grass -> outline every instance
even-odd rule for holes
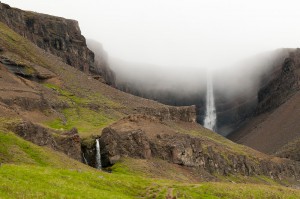
[[[43,148],[33,144],[33,143],[24,140],[13,133],[9,132],[6,133],[0,132],[0,163],[19,164],[27,164],[41,166],[45,167],[47,166],[63,168],[76,168],[85,169],[85,166],[78,162],[74,160],[69,158],[65,155],[61,153],[54,151],[49,148]]]
[[[42,84],[46,87],[55,90],[59,95],[61,100],[65,101],[71,107],[61,110],[61,112],[64,116],[64,120],[60,118],[45,122],[44,124],[49,127],[55,129],[65,130],[69,130],[74,127],[77,127],[81,137],[86,137],[91,135],[100,134],[102,129],[110,124],[114,122],[122,116],[119,113],[111,109],[119,106],[119,105],[111,101],[100,94],[96,93],[91,94],[86,97],[80,97],[74,94],[68,90],[62,88],[56,85],[47,83],[48,84]],[[91,106],[97,107],[92,110]]]
[[[114,118],[110,118],[110,116],[100,111],[96,112],[87,108],[77,107],[79,108],[68,108],[63,110],[62,112],[66,119],[66,122],[65,122],[58,118],[54,120],[45,123],[50,127],[50,128],[64,130],[69,130],[74,127],[76,127],[80,133],[81,137],[84,137],[96,134],[98,135],[101,134],[102,129],[115,121]]]
[[[112,167],[112,174],[96,170],[69,158],[65,155],[51,150],[50,149],[37,146],[20,138],[12,133],[6,133],[0,132],[0,159],[1,163],[0,170],[0,198],[100,198],[165,198],[168,193],[171,193],[178,198],[298,198],[300,191],[280,186],[273,186],[249,184],[219,183],[201,183],[195,184],[186,182],[184,183],[176,181],[163,179],[160,175],[155,178],[142,175],[140,171],[130,169],[130,164],[127,164],[130,159],[116,164]]]
[[[99,134],[104,127],[123,117],[122,113],[117,110],[124,109],[124,106],[106,97],[100,93],[91,92],[85,90],[76,83],[76,88],[72,89],[70,85],[74,82],[77,82],[76,76],[71,73],[66,73],[72,76],[72,78],[63,78],[67,81],[64,83],[70,87],[65,87],[47,83],[43,84],[47,88],[51,89],[58,94],[58,100],[65,102],[70,108],[55,111],[60,112],[62,117],[55,117],[57,118],[49,117],[52,121],[45,121],[41,124],[55,129],[68,130],[74,127],[78,128],[81,137],[85,137],[96,134]],[[53,68],[54,63],[53,63],[36,49],[31,42],[25,39],[0,22],[0,45],[4,47],[5,50],[3,56],[7,57],[17,63],[24,65],[28,65],[27,63],[35,64],[47,68]],[[52,113],[50,112],[45,111],[45,113]],[[64,70],[61,66],[60,70]],[[29,67],[28,72],[31,72]]]
[[[0,45],[7,49],[7,52],[5,52],[5,56],[7,56],[11,58],[15,61],[20,64],[25,65],[28,61],[39,65],[47,68],[49,64],[41,56],[37,56],[39,55],[32,47],[33,45],[29,40],[25,39],[18,34],[13,31],[7,26],[1,22],[0,23]]]
[[[153,179],[119,173],[110,174],[94,170],[85,171],[61,169],[28,165],[11,165],[5,164],[0,167],[0,197],[3,198],[166,198],[167,193],[170,189],[172,194],[178,198],[257,198],[298,198],[300,191],[283,187],[262,185],[246,184],[218,183],[184,184],[172,181],[153,180]]]
[[[19,166],[13,165],[3,165],[0,169],[0,197],[3,198],[76,198],[134,198],[142,194],[143,187],[148,183],[137,178],[132,178],[129,176],[120,180],[117,176],[98,171],[81,171],[60,169],[56,169],[47,167],[43,167],[24,165]]]

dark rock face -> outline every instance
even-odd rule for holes
[[[299,53],[299,49],[295,50],[297,51],[291,53],[289,57],[285,59],[281,67],[276,69],[270,77],[268,82],[259,90],[258,95],[258,105],[256,110],[256,114],[264,113],[264,112],[273,110],[279,106],[287,100],[295,91],[299,90],[299,76],[296,70],[300,68],[300,63],[298,60],[300,55]]]
[[[0,3],[0,21],[4,23],[21,35],[25,37],[34,43],[39,47],[61,58],[66,63],[82,71],[96,75],[108,76],[109,75],[104,73],[111,73],[110,69],[105,65],[105,70],[100,68],[104,66],[95,62],[95,54],[87,47],[86,40],[83,35],[82,35],[77,21],[48,15],[31,12],[28,12],[13,8],[5,4]],[[108,81],[109,82],[114,81],[114,79]]]
[[[44,80],[46,80],[55,77],[56,75],[50,71],[44,68],[40,67],[36,65],[35,66],[31,66],[23,64],[18,64],[11,60],[5,57],[1,56],[0,57],[0,64],[2,64],[12,73],[16,75],[32,81],[41,82]]]
[[[150,158],[151,156],[150,144],[148,139],[145,134],[140,130],[134,131],[129,133],[125,135],[119,134],[112,129],[107,128],[103,130],[103,133],[99,140],[101,148],[101,155],[104,154],[101,161],[103,166],[107,165],[112,165],[116,163],[122,156],[126,156],[140,158]]]
[[[96,64],[95,70],[97,70],[92,72],[95,74],[99,74],[103,79],[105,83],[114,87],[116,86],[116,76],[114,72],[110,69],[108,62],[108,56],[104,49],[103,50],[102,44],[96,41],[91,40],[87,40],[87,44],[90,49],[95,53],[95,66]],[[99,78],[97,77],[99,76],[94,76],[95,79]]]
[[[40,146],[46,146],[58,151],[65,153],[65,154],[74,159],[81,161],[81,143],[80,145],[81,140],[78,133],[76,128],[74,128],[68,132],[66,132],[62,134],[57,134],[49,129],[43,127],[32,123],[30,122],[25,122],[25,121],[20,123],[13,127],[12,128],[13,131],[18,135],[28,141]]]
[[[291,177],[298,179],[300,174],[300,165],[299,163],[287,160],[281,160],[278,162],[266,158],[260,159],[227,151],[220,151],[212,146],[204,147],[202,145],[203,141],[201,138],[188,135],[180,134],[170,135],[172,134],[159,134],[155,137],[149,137],[141,130],[130,131],[126,133],[119,133],[111,128],[105,128],[100,138],[101,154],[103,167],[115,164],[121,157],[129,157],[145,159],[158,158],[168,161],[168,162],[185,166],[190,167],[202,168],[206,171],[212,174],[228,175],[229,174],[239,174],[248,176],[255,175],[264,175],[269,176],[275,179],[279,179]]]
[[[47,15],[30,12],[21,11],[21,10],[12,8],[8,8],[1,4],[0,9],[1,9],[0,20],[21,35],[32,41],[34,43],[41,48],[49,52],[62,58],[64,62],[65,62],[83,71],[87,72],[94,67],[94,54],[87,48],[86,44],[85,39],[81,34],[77,21],[64,19],[59,17],[55,17]]]
[[[138,113],[142,113],[144,114],[153,116],[161,119],[162,120],[170,120],[179,121],[192,122],[196,122],[197,115],[196,114],[196,106],[192,105],[193,106],[188,106],[176,107],[172,106],[166,107],[159,109],[155,108],[155,109],[147,107],[142,107],[138,108]]]

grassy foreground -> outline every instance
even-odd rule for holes
[[[0,133],[0,159],[2,163],[0,167],[0,198],[115,198],[166,198],[167,195],[179,198],[299,198],[300,190],[296,190],[279,186],[273,186],[249,184],[217,183],[200,183],[196,184],[188,183],[181,183],[177,181],[146,177],[138,173],[134,173],[122,163],[118,163],[112,167],[113,173],[108,173],[96,170],[69,158],[63,154],[49,150],[51,149],[39,147],[18,137],[12,133]]]
[[[3,164],[0,169],[0,197],[3,198],[164,198],[168,195],[177,196],[177,198],[273,198],[299,198],[300,191],[276,186],[272,186],[248,184],[216,183],[186,184],[180,184],[176,182],[150,179],[124,174],[118,172],[111,174],[98,171],[92,169],[88,171],[74,170],[28,165],[13,165]]]
[[[107,173],[90,168],[63,155],[46,148],[39,147],[18,137],[12,133],[0,133],[0,159],[2,163],[0,167],[0,198],[164,198],[168,195],[180,198],[283,198],[297,198],[300,194],[300,190],[296,190],[278,186],[273,186],[249,184],[217,183],[204,183],[198,184],[184,183],[168,180],[149,178],[143,176],[139,173],[135,173],[120,162],[112,167],[113,173]]]
[[[250,184],[218,183],[207,183],[193,184],[155,178],[147,177],[133,171],[124,164],[120,163],[116,164],[112,167],[113,173],[108,173],[96,170],[69,158],[63,154],[44,148],[37,146],[18,137],[12,133],[6,133],[0,132],[0,160],[2,163],[0,167],[0,198],[166,198],[167,195],[174,196],[178,198],[295,198],[299,198],[300,190],[291,189],[280,186],[274,186]]]

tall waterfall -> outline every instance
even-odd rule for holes
[[[96,165],[95,165],[97,169],[101,169],[102,167],[101,161],[101,157],[100,148],[99,139],[96,139]]]
[[[214,99],[213,85],[212,76],[211,72],[208,72],[207,77],[207,84],[206,101],[206,112],[204,122],[204,127],[214,131],[216,130],[216,118],[217,120],[215,104]]]

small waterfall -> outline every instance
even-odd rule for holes
[[[100,148],[99,139],[96,139],[96,165],[95,165],[97,169],[101,169],[102,167],[101,161],[101,157]]]
[[[215,104],[214,99],[213,85],[212,76],[211,72],[208,72],[207,77],[207,85],[206,102],[206,112],[204,122],[204,127],[214,131],[216,130],[216,118],[217,120]]]
[[[86,158],[85,159],[85,155],[86,154],[82,153],[82,156],[85,164],[88,165],[88,162]]]

